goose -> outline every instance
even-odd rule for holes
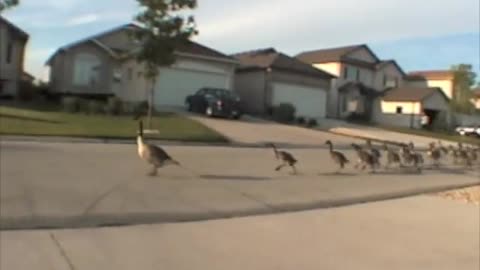
[[[438,168],[440,165],[440,161],[442,153],[442,150],[439,148],[435,147],[435,143],[433,142],[432,141],[429,145],[429,148],[427,152],[427,156],[432,160],[434,166]]]
[[[355,166],[356,169],[360,165],[362,165],[361,168],[363,171],[368,165],[374,174],[376,165],[378,164],[376,159],[372,154],[367,151],[363,150],[360,146],[354,143],[351,144],[351,145],[357,154],[358,158],[358,160]]]
[[[379,150],[373,147],[370,139],[367,139],[366,141],[367,149],[369,149],[372,155],[376,160],[376,165],[380,165],[380,162],[381,154]]]
[[[143,123],[140,119],[139,124],[139,128],[137,138],[137,142],[138,154],[141,159],[152,165],[152,170],[148,174],[149,176],[153,176],[157,175],[158,168],[171,164],[180,166],[179,162],[171,158],[169,154],[159,147],[151,144],[145,143],[143,136]]]
[[[383,148],[383,149],[386,153],[387,161],[387,165],[386,163],[385,168],[390,168],[390,165],[394,163],[398,163],[401,167],[402,165],[401,160],[399,154],[388,147],[386,143],[384,143]]]
[[[331,141],[329,140],[328,140],[324,143],[328,145],[329,145],[329,149],[330,155],[332,160],[339,165],[339,169],[337,171],[338,174],[338,171],[344,168],[345,164],[349,163],[349,161],[343,153],[336,151],[333,150],[333,145]]]
[[[279,171],[281,169],[286,166],[290,166],[293,170],[293,174],[297,174],[296,170],[295,165],[298,161],[295,159],[293,155],[288,152],[284,151],[279,151],[273,143],[267,143],[267,147],[272,147],[276,158],[282,162],[282,164],[281,164],[275,168],[275,171]]]

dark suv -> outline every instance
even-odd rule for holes
[[[209,116],[219,116],[232,118],[236,119],[240,118],[242,114],[241,107],[241,103],[240,99],[236,94],[231,91],[225,89],[213,88],[200,88],[195,94],[188,96],[185,101],[185,104],[188,110],[188,111],[195,112],[203,113]]]

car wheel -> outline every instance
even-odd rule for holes
[[[205,110],[206,115],[211,117],[212,115],[213,117],[213,111],[212,107],[208,106],[207,105],[206,112]]]

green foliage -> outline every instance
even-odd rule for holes
[[[311,127],[309,128],[317,126],[318,124],[317,120],[313,118],[310,118],[307,123],[307,127]]]
[[[193,16],[186,17],[179,15],[180,10],[193,9],[197,6],[197,0],[137,0],[142,10],[134,19],[142,26],[132,32],[134,38],[143,44],[137,55],[137,60],[142,63],[145,63],[146,69],[145,76],[149,79],[154,79],[158,74],[158,67],[173,64],[175,60],[174,55],[174,51],[177,46],[187,43],[191,37],[197,33],[195,22]]]
[[[62,105],[63,111],[70,113],[74,113],[79,111],[80,105],[80,99],[76,97],[63,97],[62,100]]]
[[[115,97],[112,97],[108,99],[107,102],[104,107],[104,110],[107,114],[112,115],[118,115],[122,113],[123,105],[121,100]]]
[[[307,122],[306,121],[305,117],[301,116],[300,116],[296,118],[296,122],[301,125],[303,125]]]
[[[288,103],[282,103],[277,106],[273,108],[273,119],[276,121],[284,123],[288,123],[292,122],[295,118],[295,114],[296,110],[294,106],[292,104]]]
[[[104,103],[100,101],[96,100],[90,100],[88,103],[88,113],[94,115],[95,115],[103,113],[104,105]]]
[[[19,4],[19,0],[0,0],[0,13],[7,9],[11,8]]]
[[[476,74],[472,70],[472,65],[466,64],[460,64],[458,65],[454,65],[451,69],[454,73],[454,95],[451,103],[451,107],[454,111],[464,113],[471,114],[475,110],[474,105],[470,102],[473,97],[472,89],[475,83]]]

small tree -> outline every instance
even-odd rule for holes
[[[452,106],[455,111],[465,113],[470,113],[474,110],[474,106],[471,102],[472,96],[472,89],[475,83],[476,74],[472,70],[472,66],[468,64],[461,64],[457,65],[453,65],[451,69],[454,73],[454,78],[453,85],[454,95],[452,99]]]
[[[1,13],[5,10],[9,8],[13,7],[19,4],[19,0],[0,0],[0,13]]]
[[[198,34],[193,16],[184,17],[178,13],[183,10],[194,9],[197,4],[197,0],[137,0],[143,10],[134,19],[142,26],[134,30],[134,36],[136,40],[140,41],[142,45],[137,55],[137,61],[145,66],[144,76],[150,83],[147,90],[148,94],[148,125],[151,129],[151,120],[153,108],[154,90],[155,83],[159,73],[159,68],[163,66],[169,66],[175,62],[175,57],[174,53],[175,49],[179,44],[187,42],[192,36]]]

